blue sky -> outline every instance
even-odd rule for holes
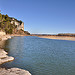
[[[0,9],[2,14],[7,14],[11,17],[14,17],[19,20],[22,20],[24,23],[25,30],[30,32],[31,33],[39,33],[46,34],[50,33],[54,34],[59,33],[75,33],[75,0],[0,0]]]

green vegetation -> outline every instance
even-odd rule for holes
[[[27,31],[24,31],[25,34],[29,35],[31,34]]]
[[[0,12],[0,31],[3,31],[7,33],[5,34],[20,34],[25,35],[23,34],[30,35],[30,33],[21,29],[19,30],[17,30],[17,25],[15,25],[15,22],[18,22],[21,26],[22,22],[20,19],[20,21],[14,18],[10,17],[6,14],[7,15],[2,15]]]
[[[17,19],[9,17],[6,13],[6,15],[2,15],[0,12],[0,30],[5,31],[7,35],[8,34],[12,34],[15,28],[16,30],[17,26],[13,23],[12,25],[11,23],[12,19],[13,19],[21,24],[22,22],[23,21],[18,21]]]
[[[74,36],[75,38],[75,34],[69,33],[61,33],[56,36]]]

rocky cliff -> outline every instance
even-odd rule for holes
[[[24,31],[24,22],[23,22],[20,20],[18,20],[14,18],[10,17],[6,14],[7,15],[2,15],[0,12],[0,31],[2,31],[6,32],[6,34],[21,34],[25,35],[23,34],[29,35],[30,33],[26,31]],[[19,33],[19,32],[20,32],[21,33]]]
[[[24,30],[24,22],[16,20],[17,19],[11,18],[11,24],[15,24],[15,25],[17,28],[17,30],[22,30],[20,29]]]

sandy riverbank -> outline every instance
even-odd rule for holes
[[[53,39],[64,40],[68,40],[75,41],[75,37],[65,36],[40,36],[40,35],[37,37],[44,38]]]

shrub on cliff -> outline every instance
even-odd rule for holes
[[[0,30],[5,31],[7,35],[8,34],[20,34],[25,35],[23,34],[29,35],[31,34],[27,31],[21,30],[23,29],[19,30],[18,29],[18,25],[15,24],[15,22],[19,22],[17,23],[21,25],[23,23],[20,19],[20,21],[14,18],[10,17],[6,14],[7,15],[2,15],[0,12]]]
[[[19,22],[17,19],[9,17],[6,13],[6,15],[2,15],[0,12],[0,29],[6,32],[6,34],[12,34],[15,28],[16,30],[17,28],[17,26],[13,23],[12,25],[11,23],[12,19],[13,19],[21,24],[22,23],[21,19]]]
[[[27,31],[24,31],[25,34],[29,35],[31,34]]]
[[[0,12],[0,23],[2,20],[2,14]]]

